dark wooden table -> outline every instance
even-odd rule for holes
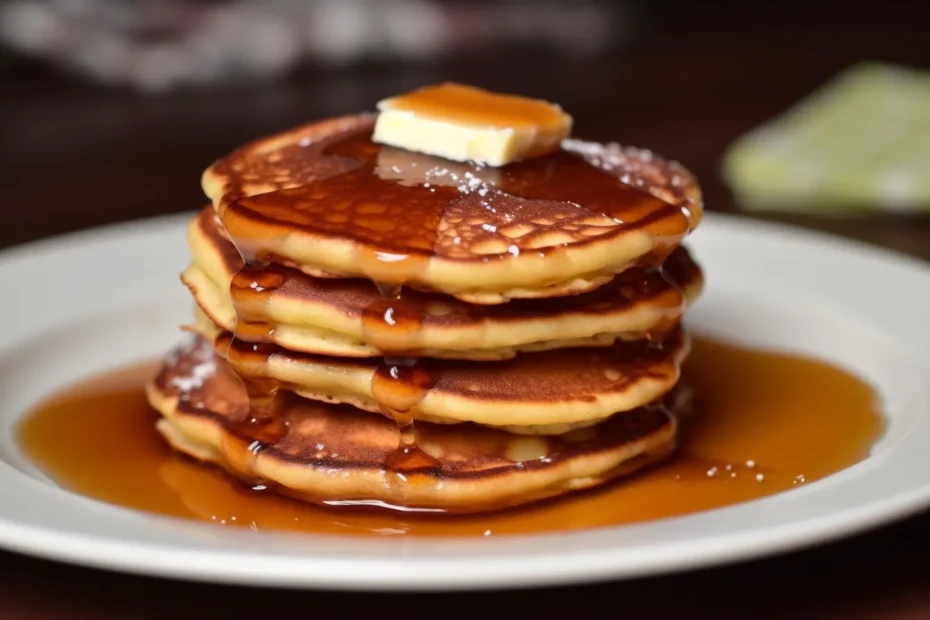
[[[720,156],[731,139],[782,110],[849,63],[868,57],[930,67],[927,10],[851,12],[781,15],[773,8],[765,19],[737,23],[703,2],[713,14],[697,23],[686,17],[655,26],[652,34],[609,59],[582,62],[569,60],[539,62],[518,57],[395,68],[380,66],[311,75],[265,88],[231,88],[150,98],[88,88],[61,78],[26,71],[13,75],[0,91],[0,210],[7,223],[0,230],[0,248],[73,229],[199,207],[204,202],[197,183],[201,169],[215,157],[244,140],[317,117],[368,108],[381,97],[424,83],[453,79],[557,100],[576,117],[578,135],[645,146],[685,163],[701,176],[710,210],[737,211],[719,176]],[[523,617],[571,605],[580,613],[596,604],[609,606],[611,615],[660,618],[690,616],[697,610],[716,617],[833,618],[930,618],[930,514],[821,548],[724,568],[629,582],[537,591],[412,596],[273,591],[194,584],[126,576],[0,553],[0,618],[118,618],[218,616],[234,611],[265,617],[323,612],[435,612],[465,607],[486,615],[503,602],[517,604]],[[930,259],[930,218],[867,217],[836,219],[794,216],[794,223],[850,236]]]

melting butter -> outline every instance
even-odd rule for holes
[[[500,94],[474,87],[453,83],[445,83],[420,89],[378,102],[379,113],[372,139],[378,143],[461,162],[470,161],[489,166],[497,167],[528,158],[552,153],[559,148],[560,142],[570,136],[573,120],[558,105],[541,100],[506,94]]]

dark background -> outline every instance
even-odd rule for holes
[[[5,198],[0,204],[8,223],[0,231],[0,247],[63,231],[124,219],[194,209],[205,202],[199,188],[199,172],[215,158],[248,139],[318,117],[372,108],[378,99],[421,84],[449,79],[556,100],[575,116],[578,136],[648,147],[686,164],[701,177],[710,210],[736,209],[719,175],[720,157],[731,140],[782,111],[842,69],[861,60],[890,60],[912,66],[930,66],[930,10],[927,3],[740,2],[616,2],[630,15],[614,47],[595,55],[574,56],[545,45],[462,44],[450,53],[399,61],[373,54],[349,66],[331,66],[311,60],[270,82],[222,82],[155,94],[141,93],[123,85],[99,85],[52,61],[4,50],[0,94],[0,171]],[[928,256],[925,246],[899,234],[901,226],[891,223],[881,233],[857,221],[830,221],[826,226]],[[907,221],[904,229],[926,224]]]
[[[152,94],[126,84],[93,82],[56,57],[0,47],[0,247],[104,223],[198,208],[205,203],[199,187],[199,174],[213,159],[246,140],[315,118],[371,108],[378,99],[423,84],[449,79],[558,101],[575,117],[578,136],[647,147],[684,163],[701,177],[709,210],[739,211],[719,174],[723,150],[738,136],[779,113],[844,68],[861,60],[884,60],[930,69],[930,2],[657,2],[603,3],[623,15],[614,43],[592,53],[571,53],[572,36],[560,45],[461,40],[449,52],[402,59],[376,52],[339,66],[311,57],[271,80],[222,80]],[[0,554],[0,617],[157,617],[233,610],[282,616],[291,605],[308,614],[329,609],[375,613],[429,610],[433,614],[469,604],[482,613],[499,611],[501,603],[520,605],[521,613],[550,612],[562,605],[590,613],[666,617],[689,615],[697,610],[720,617],[837,618],[930,618],[930,518],[923,516],[855,539],[790,556],[711,571],[626,583],[532,593],[411,597],[353,596],[264,592],[125,577]],[[760,215],[830,231],[930,258],[930,224],[925,216]]]

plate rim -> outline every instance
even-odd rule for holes
[[[235,557],[242,557],[243,551],[158,549],[157,561],[151,561],[153,544],[91,538],[9,521],[0,505],[0,547],[43,558],[136,574],[243,585],[350,590],[409,591],[485,589],[491,587],[525,588],[575,584],[662,574],[759,558],[836,540],[903,518],[930,506],[930,478],[907,493],[899,493],[892,503],[865,502],[857,511],[848,511],[843,519],[823,518],[790,535],[771,536],[754,545],[730,543],[725,551],[710,555],[698,548],[672,562],[645,564],[638,569],[612,566],[616,548],[595,552],[588,548],[577,552],[585,554],[585,563],[566,571],[539,561],[543,553],[495,559],[495,571],[486,572],[486,557],[423,558],[407,555],[366,559],[312,558],[272,555],[245,569],[215,571],[203,563],[203,553],[211,553],[213,564],[221,567]],[[180,231],[197,211],[186,211],[92,227],[15,245],[0,251],[0,272],[18,267],[17,263],[43,254],[68,253],[83,245],[133,235],[144,237]],[[854,251],[865,259],[890,264],[893,268],[915,269],[930,282],[930,263],[908,254],[828,232],[736,214],[707,213],[705,224],[763,234],[788,235],[800,244],[816,244],[827,251]],[[505,537],[509,540],[563,539],[605,533],[603,529],[578,532]],[[186,530],[194,523],[178,518],[149,515],[107,505],[107,509],[149,520],[176,523]],[[281,570],[267,567],[268,562],[300,568],[300,564],[319,564],[314,570],[296,570],[283,579]],[[18,476],[26,476],[0,461],[0,488]],[[434,564],[445,565],[452,562],[468,571],[450,575],[437,571]],[[528,577],[518,565],[533,559],[538,565]],[[357,562],[369,563],[368,577],[357,578]],[[52,496],[59,492],[74,501],[74,494],[49,486]],[[725,540],[742,536],[739,532],[716,538]],[[841,476],[860,467],[860,463],[836,475]],[[698,513],[714,514],[732,507]],[[693,520],[693,515],[670,520]],[[103,503],[80,497],[81,502]],[[748,502],[757,505],[769,498]],[[215,526],[196,524],[195,529]],[[635,528],[649,523],[618,528]],[[433,539],[438,544],[447,539]]]

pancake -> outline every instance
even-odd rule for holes
[[[566,139],[558,152],[497,168],[454,162],[376,144],[370,139],[375,117],[363,113],[312,123],[247,144],[213,163],[202,175],[202,186],[236,245],[250,259],[287,264],[317,276],[357,278],[445,293],[474,304],[499,304],[511,299],[556,297],[588,291],[607,284],[615,274],[637,264],[659,264],[702,219],[701,191],[692,173],[645,150]]]
[[[213,210],[208,207],[192,220],[187,235],[194,261],[181,276],[203,312],[225,331],[236,331],[237,307],[248,320],[272,325],[268,340],[293,351],[343,357],[374,357],[389,355],[480,360],[512,359],[517,353],[571,347],[611,345],[615,340],[634,340],[672,330],[688,307],[698,296],[703,284],[700,270],[683,247],[675,249],[660,269],[643,267],[625,271],[595,291],[575,296],[541,300],[518,300],[495,306],[471,306],[449,296],[404,290],[402,300],[386,302],[370,280],[318,279],[288,267],[270,266],[260,273],[250,270],[235,277],[244,264],[238,251],[224,235]],[[388,308],[393,312],[395,325],[387,326],[381,318]],[[237,302],[235,306],[229,289],[233,282]]]
[[[679,380],[681,364],[689,350],[690,340],[680,326],[660,343],[641,341],[616,343],[607,347],[566,349],[520,355],[511,360],[490,363],[461,360],[419,359],[415,366],[403,366],[403,359],[391,364],[379,360],[336,358],[295,352],[276,346],[242,341],[202,319],[192,328],[200,335],[213,341],[218,352],[243,376],[273,380],[307,398],[333,403],[346,403],[363,410],[379,413],[385,408],[402,411],[416,419],[442,423],[470,422],[488,426],[505,427],[536,434],[560,434],[572,428],[594,424],[616,413],[632,410],[664,396]],[[401,374],[393,379],[388,373]]]
[[[156,427],[174,448],[199,460],[219,465],[247,483],[307,501],[329,504],[383,504],[411,509],[477,512],[512,506],[591,487],[631,473],[672,453],[678,424],[668,406],[656,403],[612,418],[593,428],[556,438],[523,437],[470,424],[453,427],[417,423],[418,445],[424,453],[423,467],[395,472],[389,464],[398,444],[398,428],[392,421],[341,405],[317,403],[289,395],[279,409],[280,423],[274,433],[251,432],[247,397],[238,378],[205,340],[197,339],[172,351],[147,390],[150,403],[163,415]],[[687,406],[679,399],[674,406]]]

